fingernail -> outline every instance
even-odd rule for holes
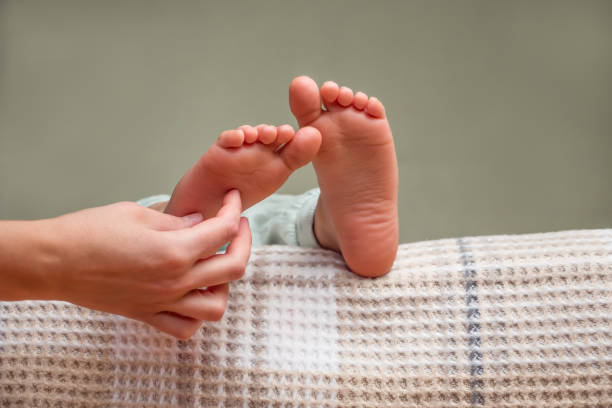
[[[203,219],[203,218],[202,214],[198,213],[194,213],[181,217],[189,224],[194,225],[201,222]]]

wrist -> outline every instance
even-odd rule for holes
[[[59,226],[59,217],[37,221],[36,258],[37,269],[36,278],[38,283],[37,288],[38,299],[45,300],[65,300],[61,295],[64,280],[63,275],[70,266],[67,261],[67,253],[68,249],[65,246],[65,240],[61,233]]]
[[[54,299],[58,285],[57,273],[62,269],[59,268],[61,251],[57,242],[52,233],[51,220],[37,220],[33,221],[4,221],[0,230],[0,260],[1,264],[0,275],[3,281],[0,290],[0,299],[9,300],[35,300]]]

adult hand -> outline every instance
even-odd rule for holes
[[[240,219],[241,201],[239,191],[233,190],[226,195],[223,206],[215,217],[203,221],[200,214],[176,217],[128,202],[88,209],[49,220],[50,226],[61,242],[54,255],[57,280],[49,283],[53,298],[64,300],[90,308],[121,315],[145,322],[180,339],[186,339],[192,336],[205,320],[213,321],[222,318],[229,294],[228,283],[243,276],[250,253],[251,235],[247,219]],[[217,250],[230,240],[230,245],[224,254],[216,254]]]

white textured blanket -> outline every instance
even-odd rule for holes
[[[230,303],[222,322],[206,324],[191,341],[181,342],[138,322],[57,302],[0,303],[0,406],[5,407],[210,407],[343,407],[347,406],[414,407],[612,407],[612,229],[539,234],[452,239],[401,245],[392,273],[380,279],[362,279],[347,271],[340,257],[331,252],[284,247],[255,247],[246,276],[232,285]]]

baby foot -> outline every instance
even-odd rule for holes
[[[310,162],[317,152],[321,144],[321,135],[317,129],[310,127],[301,128],[296,134],[290,125],[275,126],[261,125],[255,127],[244,125],[236,129],[222,132],[218,139],[187,172],[178,183],[164,212],[179,216],[199,212],[207,219],[215,215],[221,206],[225,195],[230,189],[237,189],[241,192],[243,210],[262,200],[280,188],[293,171]]]
[[[351,89],[339,86],[333,82],[325,82],[320,90],[311,78],[303,76],[293,79],[289,89],[290,107],[300,126],[312,126],[322,133],[322,145],[313,162],[317,175],[321,192],[315,215],[315,233],[322,246],[340,251],[349,267],[358,274],[371,277],[379,276],[388,272],[392,265],[396,254],[399,234],[397,208],[398,172],[393,139],[382,103],[374,97],[370,98],[362,92],[353,93]],[[322,101],[327,109],[322,111]]]

